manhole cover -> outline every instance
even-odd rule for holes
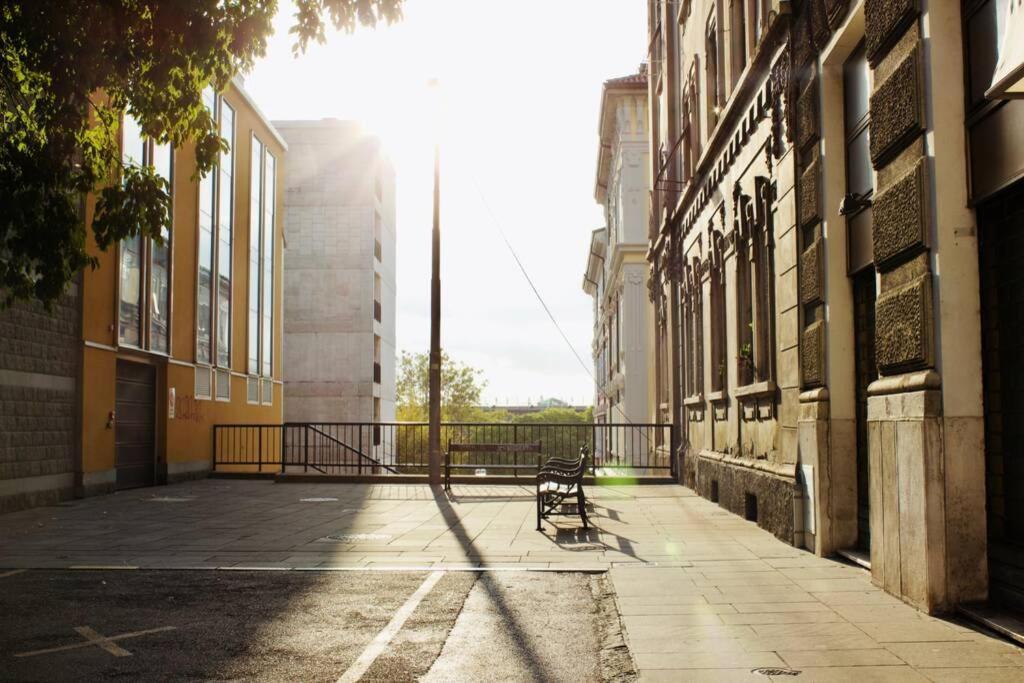
[[[337,502],[339,499],[332,497],[313,497],[309,498],[304,498],[300,499],[300,502],[311,502],[315,503],[328,502]]]
[[[764,667],[752,669],[752,673],[753,673],[765,676],[799,676],[802,671],[785,668],[779,668]]]
[[[393,537],[389,534],[359,533],[353,534],[343,533],[326,536],[324,540],[347,542],[383,541],[388,540]]]

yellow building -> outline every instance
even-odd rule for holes
[[[286,143],[235,80],[220,96],[209,91],[205,99],[231,149],[222,155],[217,168],[201,181],[194,180],[194,149],[190,145],[173,150],[144,139],[130,118],[123,125],[122,150],[125,162],[152,165],[172,183],[173,209],[165,246],[136,237],[104,252],[94,251],[100,266],[81,277],[82,356],[80,366],[80,468],[75,477],[79,496],[200,476],[211,469],[213,424],[279,424],[282,419],[281,355],[283,218],[281,183]],[[86,220],[91,220],[92,200],[88,201]]]

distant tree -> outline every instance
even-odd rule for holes
[[[56,300],[79,270],[97,262],[90,254],[80,199],[85,193],[98,192],[92,227],[98,249],[139,233],[157,240],[171,208],[167,184],[150,168],[121,167],[118,132],[123,111],[136,118],[147,137],[177,146],[194,141],[199,176],[208,173],[227,142],[220,138],[200,99],[207,85],[223,91],[235,73],[249,69],[264,52],[279,0],[5,0],[0,6],[0,307],[17,299]],[[303,52],[311,41],[323,42],[327,24],[346,31],[400,19],[403,0],[294,0],[297,10],[293,28],[296,52]]]
[[[552,423],[557,424],[588,424],[593,422],[593,410],[590,406],[585,411],[580,411],[567,407],[550,407],[534,412],[524,413],[514,416],[513,422],[520,424]]]
[[[478,407],[486,382],[482,377],[482,371],[451,359],[446,353],[442,352],[442,390],[441,395],[442,421],[483,421],[484,412]],[[396,388],[397,417],[401,421],[420,422],[429,420],[429,354],[402,352],[399,364]]]

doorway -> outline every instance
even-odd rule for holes
[[[115,418],[115,463],[117,475],[116,482],[118,490],[153,485],[155,476],[156,392],[156,367],[147,364],[118,360],[116,374]]]
[[[1019,181],[1007,191],[978,207],[982,324],[986,482],[990,600],[1024,610],[1024,181]]]
[[[874,268],[868,268],[856,274],[853,278],[855,354],[855,405],[856,439],[857,501],[857,538],[856,549],[870,553],[870,459],[868,439],[867,407],[868,403],[868,386],[878,377],[875,359],[875,310],[876,288]]]

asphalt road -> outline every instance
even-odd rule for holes
[[[470,681],[493,680],[595,681],[610,678],[601,642],[607,619],[592,575],[527,572],[441,572],[167,571],[39,570],[0,577],[0,675],[3,681],[198,680],[336,681],[340,679],[371,681]]]

